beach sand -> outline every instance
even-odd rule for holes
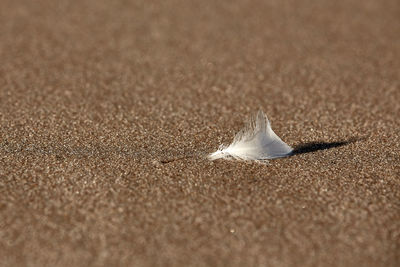
[[[1,0],[0,8],[0,266],[400,266],[400,5],[398,1],[327,1],[249,1],[105,1],[21,1]],[[298,152],[293,156],[261,163],[223,160],[210,161],[205,157],[223,144],[229,144],[248,118],[260,109],[267,114],[276,133]]]

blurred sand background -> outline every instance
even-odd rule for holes
[[[0,266],[400,266],[400,2],[396,0],[290,1],[185,1],[181,0],[155,1],[36,1],[2,0],[0,4]],[[211,162],[204,158],[222,143],[229,143],[248,117],[260,108],[267,113],[277,134],[291,146],[299,147],[297,155],[263,164],[220,160]]]

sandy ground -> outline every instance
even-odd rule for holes
[[[1,0],[0,6],[0,266],[400,266],[400,1],[327,1],[249,1],[122,1],[33,1]],[[204,157],[223,143],[229,143],[248,117],[261,108],[268,114],[275,132],[298,152],[295,156],[271,161],[265,164],[219,160],[212,162]]]

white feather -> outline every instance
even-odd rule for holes
[[[233,143],[228,146],[221,145],[217,151],[209,155],[208,158],[212,160],[223,158],[232,158],[246,160],[263,160],[284,157],[290,155],[293,149],[279,138],[274,132],[266,115],[260,109],[255,118],[250,120],[246,127],[239,131],[234,138]]]

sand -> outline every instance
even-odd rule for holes
[[[23,1],[1,0],[0,9],[0,266],[400,266],[400,5],[398,1],[327,1],[249,1],[122,1],[91,0],[81,1]],[[267,114],[276,133],[297,151],[296,155],[263,163],[205,159],[223,143],[228,144],[247,119],[260,109]]]

